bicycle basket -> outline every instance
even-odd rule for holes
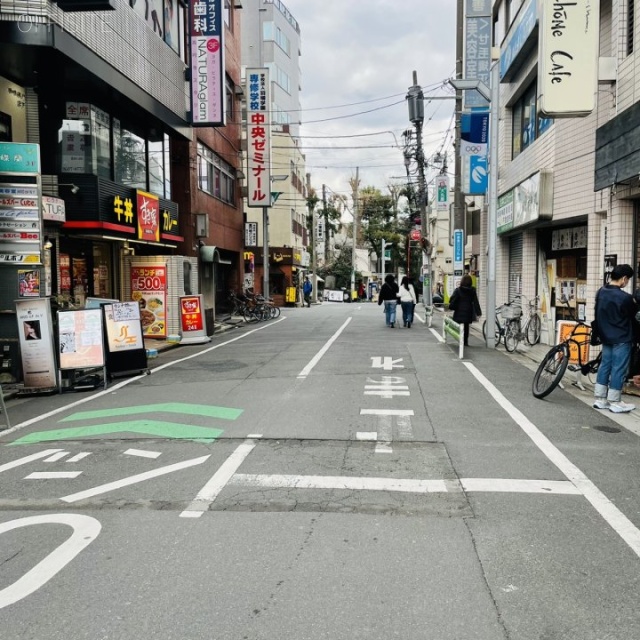
[[[520,318],[522,315],[522,307],[515,305],[509,305],[505,304],[507,305],[503,305],[501,312],[501,317],[505,320],[510,320]]]

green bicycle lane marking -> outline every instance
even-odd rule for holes
[[[8,444],[7,446],[31,444],[68,439],[80,439],[93,436],[121,433],[135,433],[171,439],[183,439],[206,443],[211,443],[223,433],[222,429],[149,419],[107,423],[80,427],[75,427],[34,432],[26,435]],[[223,407],[177,403],[161,403],[156,405],[142,405],[131,407],[81,412],[73,414],[59,422],[97,418],[148,413],[169,412],[218,418],[235,421],[241,414],[243,410]]]

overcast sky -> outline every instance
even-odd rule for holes
[[[455,0],[284,0],[285,4],[300,25],[301,45],[303,146],[313,186],[320,192],[323,182],[337,193],[350,193],[349,180],[359,167],[360,186],[375,186],[384,191],[389,182],[400,183],[406,174],[401,147],[403,143],[402,132],[411,127],[405,95],[413,82],[414,69],[426,95],[452,95],[452,90],[441,86],[444,80],[455,75]],[[451,152],[454,100],[442,100],[425,103],[424,144],[425,156],[429,157],[441,149],[446,139],[446,149]],[[449,174],[453,167],[453,158],[449,155]],[[314,151],[311,147],[334,147]],[[335,147],[361,147],[340,150]],[[383,148],[364,149],[365,145]]]

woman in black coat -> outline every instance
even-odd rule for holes
[[[459,287],[456,288],[449,301],[449,309],[454,310],[453,321],[464,326],[464,345],[468,347],[469,331],[471,322],[476,321],[482,314],[475,288],[472,285],[472,280],[470,275],[464,275],[461,279]]]

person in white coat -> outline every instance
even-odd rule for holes
[[[400,300],[403,316],[404,327],[410,328],[413,322],[414,312],[414,308],[417,300],[414,288],[409,279],[408,276],[403,276],[399,290]]]

